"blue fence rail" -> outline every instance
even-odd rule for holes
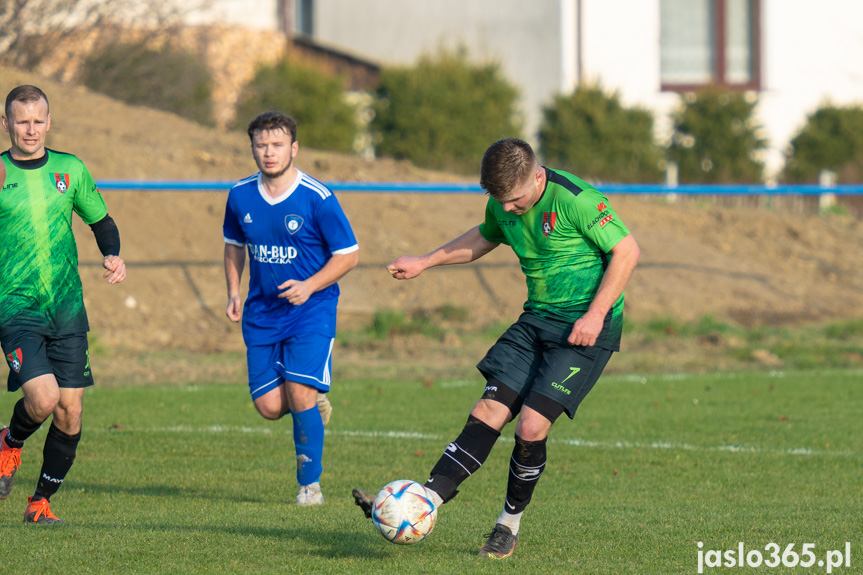
[[[746,196],[769,195],[773,196],[796,195],[863,195],[863,184],[830,186],[824,187],[817,185],[779,185],[775,186],[755,185],[692,185],[688,184],[673,186],[662,184],[626,184],[605,183],[596,185],[602,192],[622,194],[656,195],[669,194],[694,195],[727,195]],[[417,193],[484,193],[478,184],[468,183],[385,182],[324,182],[334,192]],[[152,181],[102,180],[97,183],[101,190],[183,191],[227,191],[234,185],[235,181]]]

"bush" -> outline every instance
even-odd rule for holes
[[[386,308],[375,311],[372,322],[367,331],[375,339],[386,339],[390,337],[419,334],[436,339],[443,337],[443,329],[435,323],[432,315],[422,310],[416,310],[409,316],[402,311]]]
[[[490,144],[501,138],[520,134],[515,111],[518,92],[502,75],[497,64],[475,65],[469,62],[464,50],[454,53],[441,52],[437,57],[422,57],[414,67],[383,69],[371,126],[378,155],[410,160],[418,166],[467,174],[478,174],[481,156]]]
[[[763,181],[763,162],[757,156],[766,146],[766,141],[758,136],[753,114],[758,100],[745,94],[711,88],[682,96],[682,106],[673,115],[673,135],[668,151],[668,159],[677,163],[680,183],[754,183]]]
[[[145,106],[171,112],[205,125],[212,125],[211,75],[205,64],[191,53],[166,45],[159,49],[150,48],[143,43],[128,43],[119,42],[110,44],[83,61],[80,80],[89,88],[130,104]]]
[[[817,183],[821,170],[829,170],[835,173],[839,182],[854,183],[863,181],[863,108],[855,106],[849,107],[837,107],[825,104],[808,117],[805,125],[792,140],[783,175],[783,180],[795,183]]]
[[[543,118],[539,132],[539,150],[543,160],[551,166],[569,171],[582,178],[618,182],[656,182],[662,179],[663,173],[660,165],[662,158],[661,150],[654,140],[653,131],[654,120],[651,112],[638,108],[624,108],[617,93],[607,94],[598,86],[578,87],[569,95],[557,95],[551,105],[543,108]]]
[[[357,126],[354,109],[346,102],[341,79],[310,65],[284,59],[275,65],[262,67],[258,69],[253,79],[244,89],[239,99],[236,112],[236,127],[245,131],[249,122],[262,112],[275,109],[291,116],[298,122],[298,139],[301,145],[323,150],[350,152],[357,132]]]

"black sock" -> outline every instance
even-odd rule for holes
[[[479,469],[487,458],[500,433],[477,418],[471,415],[461,433],[456,440],[447,447],[444,453],[432,470],[430,476],[425,486],[439,494],[445,503],[457,495],[457,488],[462,482]]]
[[[9,432],[6,438],[7,446],[21,449],[25,440],[27,439],[41,427],[41,423],[34,422],[30,417],[25,408],[25,403],[22,397],[15,405],[13,409],[13,414],[9,426]]]
[[[546,445],[547,439],[532,442],[526,441],[516,435],[514,448],[510,464],[505,509],[507,513],[516,514],[523,512],[532,498],[533,492],[546,464]]]
[[[43,464],[36,490],[34,494],[34,499],[49,499],[59,488],[75,460],[77,446],[81,436],[80,432],[74,435],[69,435],[61,431],[52,424],[48,431],[43,451]]]

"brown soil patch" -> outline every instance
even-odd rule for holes
[[[828,217],[760,207],[707,205],[702,201],[666,202],[662,199],[607,194],[642,247],[642,258],[627,294],[628,313],[636,320],[662,316],[691,321],[707,314],[746,325],[793,325],[863,316],[863,223],[851,217]],[[110,287],[101,280],[98,252],[89,229],[76,219],[85,295],[93,330],[99,341],[115,349],[226,352],[243,350],[239,328],[226,320],[221,229],[225,192],[103,192],[111,213],[120,227],[129,274],[125,283]],[[430,270],[417,280],[399,283],[384,271],[385,264],[403,253],[424,253],[480,222],[486,197],[476,194],[342,193],[339,197],[354,226],[361,245],[361,266],[342,281],[341,325],[365,321],[376,308],[434,308],[447,303],[469,309],[473,322],[484,324],[516,318],[524,300],[525,286],[512,254],[503,246],[473,265]],[[50,95],[53,121],[48,146],[79,155],[98,179],[175,179],[236,180],[255,171],[245,134],[207,129],[170,114],[127,106],[77,87],[62,86],[23,72],[0,69],[0,80],[7,89],[21,83],[36,83]],[[457,181],[457,177],[420,170],[406,163],[389,160],[367,161],[357,157],[301,149],[298,165],[324,181]]]

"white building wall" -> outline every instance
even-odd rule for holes
[[[756,115],[770,146],[765,157],[769,179],[782,169],[789,142],[819,105],[828,101],[838,105],[863,104],[863,8],[863,3],[856,0],[826,0],[816,3],[806,0],[762,0],[762,88]],[[677,94],[660,92],[659,15],[659,0],[583,0],[583,46],[584,80],[599,81],[608,89],[617,90],[626,104],[643,106],[652,110],[657,118],[657,136],[666,144],[671,128],[669,114],[680,103]]]
[[[618,91],[625,104],[642,106],[655,112],[657,137],[666,144],[671,128],[669,113],[680,103],[677,94],[660,92],[659,0],[439,0],[430,2],[395,0],[314,0],[314,39],[384,65],[412,65],[421,55],[465,45],[474,61],[499,63],[505,76],[519,88],[527,138],[534,142],[543,107],[556,93],[569,91],[580,81],[601,83],[606,89]],[[818,106],[828,101],[838,105],[863,104],[863,0],[762,0],[762,89],[757,116],[770,147],[766,157],[768,175],[775,175],[782,167],[788,143]],[[197,15],[198,20],[272,30],[277,28],[277,0],[209,0],[210,13]]]
[[[500,63],[503,74],[521,91],[522,112],[530,139],[539,123],[541,107],[557,92],[571,90],[576,80],[576,59],[572,57],[562,58],[561,45],[575,45],[575,0],[545,0],[530,3],[520,0],[437,0],[433,2],[412,2],[401,0],[315,0],[314,39],[385,65],[412,65],[422,54],[433,54],[441,48],[452,49],[462,45],[468,48],[468,55],[475,61]]]
[[[660,93],[660,73],[659,0],[581,0],[583,17],[582,33],[583,83],[600,83],[606,90],[618,92],[623,103],[628,106],[638,106],[651,110],[656,118],[656,134],[661,143],[666,145],[671,131],[670,112],[676,105],[679,98],[675,93]]]
[[[189,25],[211,25],[215,24],[242,27],[255,30],[278,31],[278,0],[178,0],[180,6],[187,10],[184,19]]]
[[[764,0],[764,88],[759,109],[759,117],[766,127],[772,146],[768,161],[770,166],[781,166],[784,161],[783,152],[791,138],[803,127],[807,116],[813,113],[821,104],[829,102],[842,106],[863,104],[863,3],[856,0],[822,0],[816,3],[805,0]]]

